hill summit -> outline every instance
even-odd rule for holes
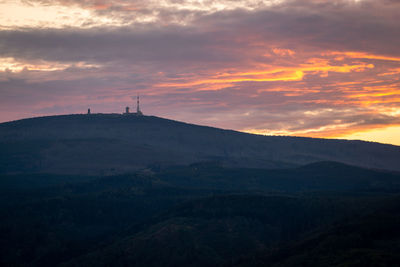
[[[400,147],[370,142],[279,136],[263,136],[184,123],[152,116],[126,116],[118,114],[92,114],[88,115],[68,115],[41,117],[8,122],[0,124],[0,173],[41,172],[65,174],[111,174],[133,171],[138,169],[190,164],[198,162],[215,162],[227,166],[264,168],[268,169],[294,167],[321,161],[335,161],[362,167],[400,171]]]

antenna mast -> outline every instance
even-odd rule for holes
[[[137,96],[137,115],[143,115],[140,109],[140,104],[139,93]]]

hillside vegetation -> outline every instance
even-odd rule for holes
[[[366,142],[286,137],[267,137],[187,124],[154,117],[143,117],[96,114],[43,117],[0,124],[0,266],[242,266],[400,266],[400,180],[399,147]]]
[[[4,266],[53,266],[61,264],[67,266],[193,266],[237,264],[242,265],[281,261],[271,257],[290,244],[298,248],[290,251],[295,259],[305,257],[304,253],[318,253],[318,248],[302,249],[316,244],[323,250],[324,244],[310,243],[314,236],[313,231],[320,231],[322,237],[329,236],[333,224],[346,225],[349,220],[357,220],[393,203],[398,203],[400,174],[368,170],[332,162],[323,162],[294,169],[272,170],[259,169],[227,168],[211,163],[206,163],[112,176],[87,176],[36,174],[1,175],[0,236],[0,263]],[[377,227],[394,223],[380,218],[367,222]],[[391,226],[387,231],[399,231]],[[361,243],[354,243],[355,251]],[[394,234],[395,243],[399,240]]]
[[[367,142],[308,138],[252,135],[233,131],[195,125],[149,116],[125,116],[117,114],[94,114],[92,115],[69,115],[34,118],[0,124],[0,173],[42,172],[62,174],[97,174],[106,175],[123,173],[149,167],[181,165],[207,161],[221,162],[225,166],[267,168],[288,168],[321,161],[335,161],[367,168],[394,170],[400,171],[400,147]]]

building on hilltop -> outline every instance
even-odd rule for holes
[[[137,97],[137,106],[136,113],[130,113],[129,111],[129,107],[126,107],[125,109],[125,113],[122,114],[124,115],[128,115],[143,116],[143,114],[140,109],[140,103],[139,94]]]

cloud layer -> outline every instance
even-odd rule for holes
[[[94,112],[122,112],[123,106],[132,105],[133,99],[139,92],[142,97],[144,112],[185,121],[258,133],[313,136],[318,137],[341,137],[369,130],[400,125],[400,25],[396,16],[400,10],[400,1],[343,0],[339,1],[233,1],[227,0],[215,1],[122,1],[6,1],[1,4],[3,12],[19,10],[38,11],[25,18],[21,14],[14,19],[0,19],[0,120],[5,121],[30,116],[51,114],[84,112],[90,106]],[[48,9],[61,16],[55,24],[40,15]]]

